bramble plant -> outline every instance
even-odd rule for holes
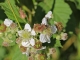
[[[0,21],[0,44],[2,47],[6,47],[11,53],[9,58],[12,60],[57,60],[59,59],[58,54],[59,56],[58,48],[63,48],[63,43],[62,45],[61,41],[64,42],[68,39],[69,36],[67,35],[71,32],[67,33],[66,30],[66,28],[65,28],[67,24],[66,24],[70,18],[70,16],[69,16],[72,12],[68,5],[64,2],[61,0],[56,0],[56,2],[55,4],[55,0],[50,0],[52,1],[46,0],[44,0],[41,2],[37,0],[36,0],[29,1],[33,3],[28,7],[28,5],[26,5],[24,1],[23,4],[21,0],[5,0],[5,1],[0,3],[0,5],[2,9],[7,17],[3,20]],[[17,59],[17,55],[18,53],[19,57]],[[9,49],[12,48],[12,51]],[[78,9],[80,8],[78,7],[77,7]],[[11,56],[14,55],[14,57]],[[57,54],[57,58],[56,56]],[[5,60],[7,60],[6,58]],[[62,4],[59,4],[60,3]]]
[[[62,47],[61,42],[60,44],[60,40],[66,40],[68,36],[67,37],[67,33],[64,33],[63,28],[63,27],[62,23],[58,22],[55,22],[55,20],[53,25],[49,25],[48,22],[52,17],[52,13],[53,12],[49,11],[42,20],[41,24],[34,24],[33,28],[30,27],[30,24],[26,23],[24,27],[25,28],[21,30],[17,27],[19,26],[11,20],[9,19],[5,19],[3,23],[1,25],[0,32],[0,36],[3,41],[2,46],[8,47],[6,46],[13,46],[11,45],[15,44],[15,41],[19,46],[19,47],[22,52],[22,54],[25,54],[29,57],[34,57],[34,60],[38,59],[39,58],[41,59],[39,60],[51,59],[47,57],[51,56],[49,54],[48,56],[46,52],[43,53],[41,52],[47,49],[48,50],[49,48],[45,45],[44,47],[43,44],[47,42],[48,43],[50,44],[51,42],[51,37],[55,35],[56,36],[52,38],[56,40],[56,41],[55,45],[52,47],[50,49],[58,47]],[[42,56],[40,57],[36,56],[38,55]],[[49,51],[47,52],[51,54],[53,54],[49,52]],[[46,55],[46,59],[45,57]]]

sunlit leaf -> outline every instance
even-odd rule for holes
[[[53,19],[51,20],[51,24],[53,24],[53,20],[57,21],[58,22],[62,22],[65,28],[66,24],[70,18],[70,14],[72,13],[70,7],[67,5],[69,4],[67,4],[62,0],[55,0],[55,6],[53,12]],[[47,0],[44,0],[44,2],[41,2],[39,5],[43,8],[46,13],[51,9],[54,2],[54,0],[49,0],[51,1]]]
[[[11,58],[11,60],[27,60],[27,56],[24,54],[22,54],[22,53],[17,45],[16,45],[11,49],[9,50],[11,50],[9,55],[6,56],[9,58]]]
[[[20,23],[24,23],[26,22],[22,19],[21,18],[19,12],[19,7],[17,5],[16,7],[15,0],[5,0],[5,2],[4,3],[0,3],[0,5],[5,12],[5,13],[9,19],[15,20],[17,23],[17,19]]]

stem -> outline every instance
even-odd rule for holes
[[[17,23],[18,23],[19,28],[22,30],[21,26],[14,12],[9,0],[7,0],[8,3],[13,14]]]

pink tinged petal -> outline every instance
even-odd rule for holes
[[[33,29],[31,32],[31,35],[35,36],[36,34],[36,33]]]
[[[35,40],[32,38],[31,37],[30,43],[33,47],[35,44]]]
[[[51,17],[52,19],[52,11],[49,11],[45,16],[45,17],[50,19]]]
[[[8,27],[13,23],[13,21],[9,19],[5,19],[4,24],[5,25]]]
[[[48,24],[47,19],[45,17],[42,19],[42,23],[41,24],[49,25]]]
[[[62,40],[66,40],[68,38],[67,33],[61,33],[61,38]]]
[[[29,24],[28,23],[24,25],[26,26],[23,28],[29,31],[31,31],[31,28]]]

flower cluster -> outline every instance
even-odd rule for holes
[[[3,41],[2,45],[8,47],[6,46],[10,46],[15,45],[16,37],[16,31],[18,31],[18,27],[16,23],[15,24],[12,20],[8,19],[4,19],[6,20],[0,25],[0,39],[4,40]]]
[[[52,13],[53,12],[49,11],[42,20],[41,24],[34,24],[33,28],[31,28],[30,24],[26,23],[23,30],[19,30],[19,29],[16,23],[13,22],[13,21],[9,19],[5,19],[4,24],[3,22],[0,26],[0,36],[3,41],[2,45],[5,46],[12,46],[10,45],[15,44],[15,42],[18,44],[20,49],[22,53],[27,55],[28,57],[29,55],[29,60],[47,60],[48,59],[47,56],[48,56],[47,53],[43,53],[43,50],[44,52],[47,48],[47,46],[45,45],[43,46],[44,43],[46,43],[50,44],[51,42],[51,38],[52,36],[54,40],[55,39],[58,41],[62,40],[66,40],[68,36],[67,37],[67,33],[64,33],[63,30],[63,26],[61,22],[56,22],[55,20],[53,25],[51,25],[47,22],[52,18]],[[55,51],[55,47],[54,49],[53,47],[48,50],[49,51],[49,55],[53,53]]]

